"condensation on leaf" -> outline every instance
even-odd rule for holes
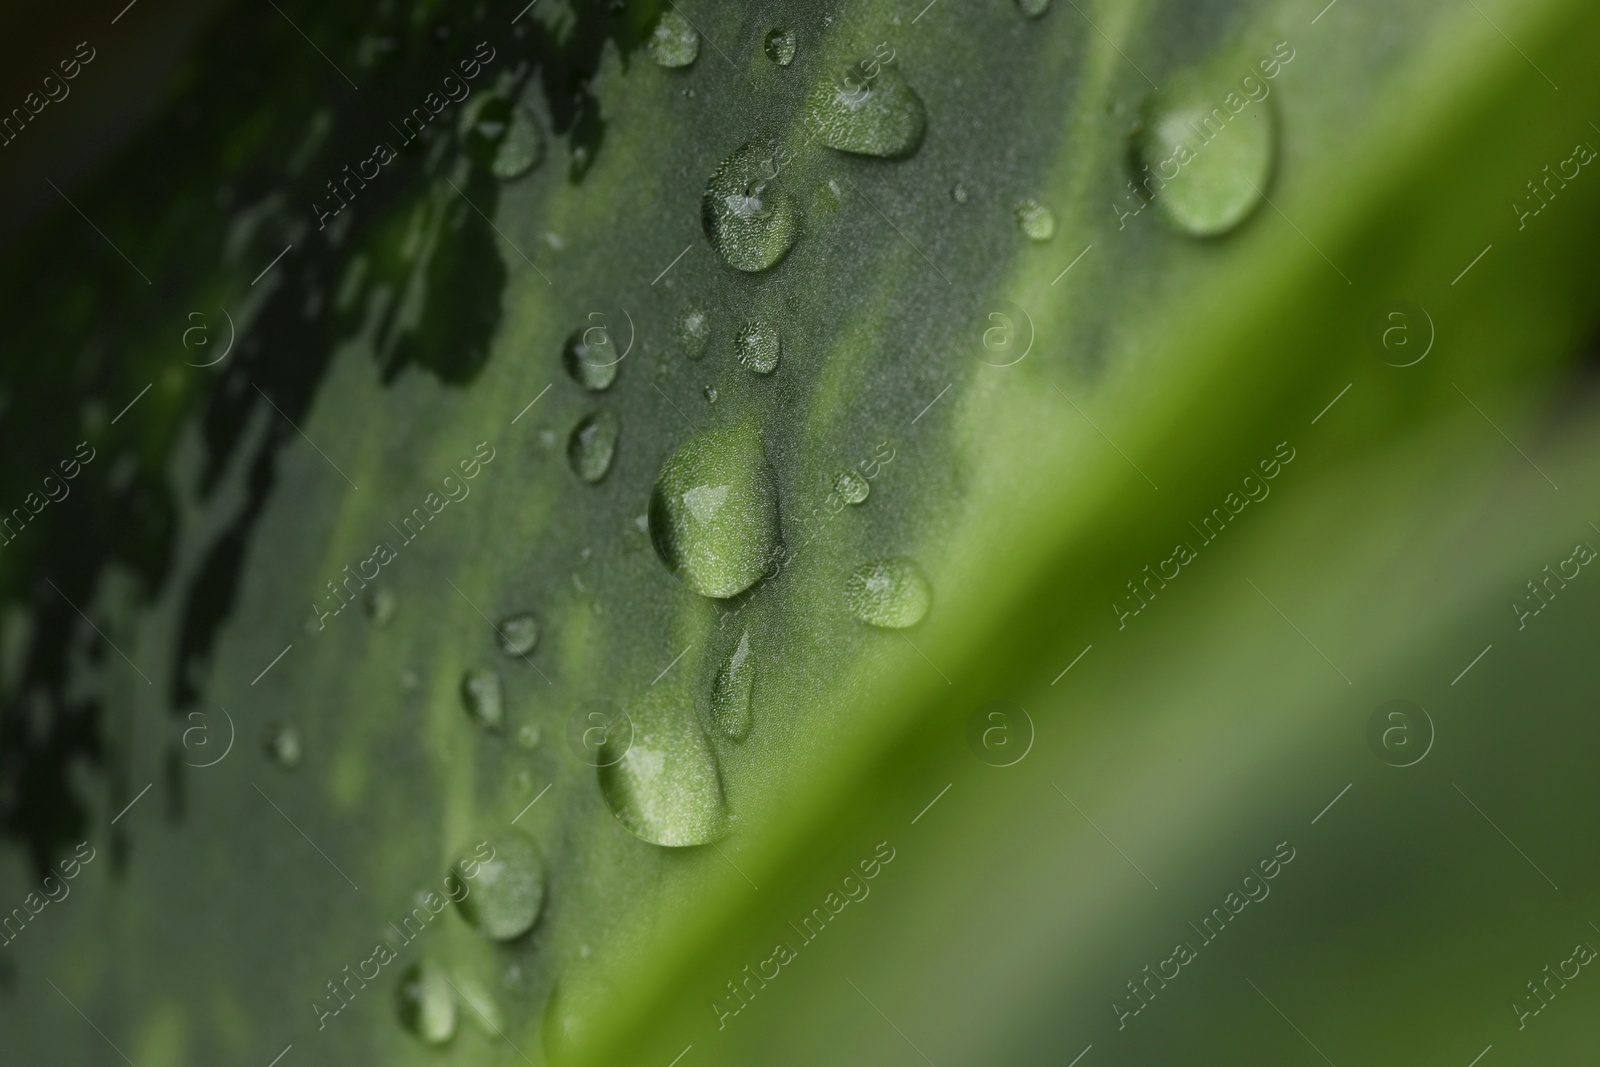
[[[807,117],[823,144],[841,151],[883,158],[902,158],[913,153],[920,144],[927,124],[924,103],[906,81],[898,66],[881,64],[873,59],[866,59],[834,71],[816,84],[807,99]]]
[[[746,324],[735,337],[735,354],[741,365],[751,372],[762,375],[771,374],[777,369],[781,354],[781,339],[777,327],[765,320],[756,320]]]
[[[567,451],[569,464],[574,473],[582,480],[591,484],[597,483],[605,477],[613,461],[620,432],[620,425],[615,415],[602,409],[584,417],[574,428],[569,437]]]
[[[756,660],[751,654],[749,632],[744,630],[735,648],[714,677],[710,699],[710,717],[713,727],[721,734],[733,740],[743,740],[748,734],[751,724],[751,702]]]
[[[889,558],[865,563],[851,572],[844,584],[845,599],[849,609],[856,618],[873,626],[892,629],[903,629],[913,626],[924,618],[931,604],[931,586],[921,570],[913,561],[903,558]]]
[[[516,938],[529,930],[539,916],[545,894],[545,878],[543,862],[532,839],[516,830],[505,830],[476,845],[470,853],[464,852],[453,867],[447,885],[459,879],[468,889],[455,903],[469,924],[491,939],[502,941]]]
[[[780,187],[781,157],[776,148],[748,142],[726,158],[708,181],[702,200],[702,225],[710,243],[731,266],[744,272],[757,272],[771,268],[785,256],[801,234],[803,217],[798,203]]]

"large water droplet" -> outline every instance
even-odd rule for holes
[[[762,320],[757,320],[746,324],[735,337],[735,353],[741,365],[754,373],[764,375],[771,374],[778,366],[781,353],[780,335],[776,327]]]
[[[764,39],[764,52],[771,61],[781,67],[786,67],[793,62],[797,48],[796,36],[791,30],[779,28],[770,31]]]
[[[711,321],[709,313],[703,306],[697,303],[690,303],[683,308],[675,322],[674,332],[677,341],[684,354],[691,360],[698,360],[704,356],[711,333]]]
[[[570,467],[580,479],[591,484],[600,482],[609,470],[614,457],[620,430],[617,418],[608,411],[601,410],[588,415],[579,422],[570,435],[567,450]]]
[[[598,783],[609,808],[620,823],[638,837],[653,844],[672,847],[700,845],[719,839],[727,832],[727,812],[717,760],[694,718],[671,709],[641,713],[631,734],[631,743],[624,753],[617,755],[612,746],[627,743],[626,735],[612,731],[602,749]]]
[[[501,648],[506,654],[514,656],[525,656],[536,647],[539,637],[539,629],[537,621],[531,613],[520,613],[504,620],[497,626],[497,634]]]
[[[648,510],[652,540],[661,559],[688,587],[708,597],[729,598],[747,589],[762,576],[779,547],[778,491],[775,477],[753,424],[742,421],[692,437],[666,461],[655,484]]]
[[[657,23],[647,45],[650,54],[658,65],[669,68],[680,68],[692,64],[698,55],[700,39],[693,25],[674,8],[665,12]]]
[[[842,151],[884,158],[899,158],[912,154],[920,144],[926,125],[926,110],[920,98],[905,81],[898,67],[881,65],[874,59],[866,59],[839,70],[815,86],[807,100],[807,115],[825,145]]]
[[[404,1027],[428,1044],[443,1045],[455,1035],[458,1018],[457,994],[451,987],[443,969],[430,962],[425,961],[414,964],[402,975],[397,991],[397,1005],[400,1021]]]
[[[1019,227],[1030,240],[1037,242],[1047,242],[1053,237],[1055,230],[1055,217],[1051,210],[1034,200],[1028,198],[1018,203],[1014,213]]]
[[[852,613],[859,619],[871,625],[884,628],[901,629],[915,625],[925,616],[931,603],[931,590],[927,579],[915,563],[902,557],[867,562],[856,569],[846,578],[844,589],[846,601]]]
[[[710,702],[710,718],[716,730],[733,740],[742,740],[747,736],[751,723],[751,699],[754,677],[754,660],[750,653],[749,633],[745,631],[728,659],[717,672],[712,686]]]
[[[861,504],[868,498],[870,491],[870,483],[859,473],[853,470],[845,469],[836,473],[832,489],[846,502],[852,504]]]
[[[469,716],[486,729],[495,730],[502,725],[504,718],[504,700],[502,683],[498,672],[486,669],[472,669],[467,672],[462,683],[463,705]]]
[[[602,325],[574,331],[564,344],[562,358],[564,367],[571,378],[586,389],[597,392],[607,389],[615,382],[620,364],[609,338],[609,332]]]
[[[750,273],[770,268],[783,258],[798,238],[802,227],[802,213],[796,201],[776,185],[780,169],[775,148],[746,143],[728,157],[709,179],[702,200],[702,222],[709,241],[731,266]]]
[[[519,936],[531,928],[538,917],[544,897],[544,869],[537,848],[531,839],[515,830],[508,830],[476,846],[473,854],[461,856],[451,871],[468,887],[467,893],[456,902],[464,918],[482,933],[495,940],[509,940]]]
[[[1176,79],[1145,103],[1134,138],[1135,160],[1143,169],[1134,180],[1153,199],[1162,218],[1177,231],[1196,236],[1216,236],[1234,229],[1259,205],[1270,180],[1276,149],[1276,118],[1270,96],[1255,102],[1225,82],[1199,78]]]

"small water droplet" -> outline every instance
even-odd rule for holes
[[[777,482],[754,425],[744,420],[692,437],[667,459],[656,481],[649,505],[651,537],[658,554],[671,572],[692,589],[708,597],[732,597],[753,585],[767,568],[780,546]]]
[[[764,52],[772,62],[781,67],[787,67],[794,61],[797,47],[796,36],[791,30],[776,27],[766,35],[764,42]]]
[[[718,390],[713,386],[707,385],[703,390],[703,394],[709,403],[716,403],[720,395]]]
[[[665,12],[658,21],[647,44],[649,53],[658,65],[668,68],[680,68],[692,64],[698,55],[700,41],[698,33],[693,26],[683,15],[674,8]]]
[[[776,184],[781,167],[776,160],[776,150],[748,142],[726,158],[708,181],[702,200],[702,224],[709,241],[732,267],[750,273],[770,268],[782,259],[799,237],[802,227],[802,213],[796,201]]]
[[[517,736],[517,741],[520,747],[530,751],[537,748],[541,739],[541,731],[537,725],[528,722],[518,729]]]
[[[1031,240],[1037,242],[1047,242],[1053,237],[1055,230],[1055,217],[1051,210],[1034,200],[1026,199],[1018,203],[1015,212],[1015,217],[1021,231]]]
[[[711,333],[711,321],[709,313],[705,307],[698,303],[690,303],[683,308],[676,319],[674,331],[677,342],[685,355],[692,360],[698,360],[704,356]]]
[[[608,411],[600,410],[585,417],[576,425],[569,438],[567,451],[570,467],[580,479],[591,484],[600,482],[609,470],[615,454],[620,428],[617,418]]]
[[[458,1007],[456,993],[451,987],[443,969],[430,962],[425,961],[414,964],[402,974],[397,991],[397,1004],[400,1021],[406,1029],[428,1044],[439,1045],[447,1043],[455,1034],[458,1020]]]
[[[373,590],[366,599],[365,605],[368,616],[375,625],[384,626],[394,618],[398,607],[398,600],[393,591],[386,588]]]
[[[1134,136],[1135,159],[1145,172],[1134,177],[1146,200],[1152,195],[1159,214],[1174,230],[1194,236],[1216,236],[1234,229],[1260,205],[1271,176],[1276,148],[1276,117],[1270,96],[1258,102],[1243,96],[1227,83],[1199,76],[1177,79],[1145,102]]]
[[[294,723],[280,722],[269,727],[265,747],[268,756],[282,769],[293,769],[299,765],[303,756],[303,747],[301,735]]]
[[[542,161],[545,151],[544,134],[536,119],[522,106],[512,108],[507,126],[489,166],[490,173],[499,180],[508,181],[528,173]]]
[[[849,504],[861,504],[868,498],[870,491],[870,483],[860,473],[846,468],[836,473],[833,484],[833,491]]]
[[[602,795],[616,819],[634,835],[649,843],[670,847],[701,845],[718,839],[727,833],[727,813],[718,762],[698,724],[673,710],[654,716],[649,727],[634,730],[629,747],[620,757],[609,753],[610,737],[602,748],[603,763],[597,770]]]
[[[531,613],[520,613],[504,620],[497,626],[497,634],[501,648],[506,654],[519,657],[527,655],[536,647],[540,633],[537,621]]]
[[[875,59],[866,59],[838,70],[815,86],[807,100],[807,115],[824,144],[841,151],[885,158],[900,158],[912,154],[920,144],[926,127],[926,110],[920,98],[905,81],[898,65],[882,65]]]
[[[501,679],[498,673],[490,669],[475,668],[467,672],[463,679],[461,690],[464,707],[469,716],[486,729],[497,730],[504,722],[504,697]]]
[[[775,327],[761,319],[746,324],[735,337],[735,353],[742,366],[756,374],[769,375],[778,367],[781,351],[780,335]]]
[[[958,180],[952,186],[950,190],[950,195],[952,200],[959,205],[963,205],[967,203],[969,199],[969,192],[964,183]]]
[[[1027,18],[1038,18],[1048,10],[1051,0],[1016,0],[1018,10]]]
[[[754,677],[754,662],[750,652],[749,633],[745,631],[728,659],[718,671],[713,682],[710,701],[710,718],[715,729],[732,740],[743,740],[748,734],[751,723],[751,699]]]
[[[902,629],[915,625],[926,615],[931,603],[930,585],[919,567],[908,558],[892,558],[868,562],[855,569],[846,579],[844,589],[847,606],[858,619],[876,627]]]
[[[574,331],[565,342],[562,355],[563,365],[570,377],[586,389],[597,392],[606,390],[615,382],[620,364],[613,350],[608,331],[603,325]]]
[[[488,986],[475,975],[458,968],[454,971],[453,980],[460,999],[466,1003],[466,1010],[461,1013],[474,1020],[480,1031],[486,1038],[499,1039],[504,1037],[504,1023],[503,1012]]]
[[[456,903],[465,919],[486,936],[501,941],[516,938],[531,928],[538,917],[543,902],[545,883],[543,862],[532,839],[516,830],[507,830],[477,845],[471,855],[463,854],[452,867],[452,873],[471,888]]]

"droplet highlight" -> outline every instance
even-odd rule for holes
[[[776,184],[781,169],[776,149],[748,142],[725,159],[708,181],[702,200],[702,224],[710,243],[729,264],[740,271],[757,272],[771,268],[784,257],[799,237],[802,227],[802,212],[797,202]]]
[[[1056,225],[1054,214],[1050,209],[1032,199],[1027,199],[1020,202],[1015,209],[1015,217],[1019,228],[1028,239],[1035,242],[1047,242],[1054,236]]]
[[[837,472],[833,482],[833,491],[847,503],[857,505],[866,501],[870,492],[870,483],[857,471],[846,469]]]
[[[793,31],[781,28],[777,28],[770,31],[765,38],[763,48],[766,55],[773,63],[781,67],[787,67],[793,62],[797,49],[797,40]]]
[[[694,591],[715,599],[734,596],[753,585],[764,573],[780,547],[777,482],[753,423],[741,421],[692,437],[666,461],[656,481],[648,509],[652,542],[667,568]]]
[[[480,668],[469,670],[464,676],[461,689],[463,705],[469,717],[486,729],[498,731],[504,720],[504,697],[501,679],[496,671]]]
[[[891,629],[904,629],[921,622],[929,609],[932,597],[929,582],[915,563],[906,558],[890,558],[866,563],[853,570],[846,580],[844,590],[846,602],[854,617],[873,626]]]

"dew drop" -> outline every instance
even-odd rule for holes
[[[563,366],[571,378],[586,389],[596,392],[607,390],[616,380],[620,363],[613,350],[608,331],[602,326],[573,331],[564,345],[562,356]]]
[[[780,335],[775,327],[761,319],[746,324],[735,337],[735,353],[742,366],[756,374],[769,375],[778,367],[781,353]]]
[[[620,430],[618,419],[607,410],[599,410],[583,418],[576,426],[569,437],[567,450],[569,463],[575,474],[582,480],[591,484],[597,483],[605,477],[613,461]]]
[[[728,659],[718,671],[713,682],[710,701],[710,717],[715,730],[734,741],[743,740],[748,734],[751,723],[751,699],[754,677],[754,661],[750,653],[749,633],[745,631]]]
[[[398,600],[392,589],[380,588],[374,590],[366,599],[365,605],[368,616],[375,625],[383,626],[393,620],[398,608]]]
[[[950,190],[951,199],[958,205],[963,205],[967,203],[970,197],[969,191],[963,182],[958,180],[952,186]]]
[[[807,115],[824,144],[841,151],[884,158],[900,158],[912,154],[920,144],[926,127],[926,110],[920,98],[905,81],[898,66],[883,66],[873,59],[866,59],[836,71],[814,88],[807,99]]]
[[[508,655],[521,657],[527,655],[536,647],[540,633],[537,621],[531,613],[521,613],[503,620],[497,627],[497,634],[501,649]]]
[[[648,51],[658,65],[668,68],[681,68],[692,64],[698,55],[700,41],[699,34],[688,20],[674,8],[665,12],[657,23],[647,45]]]
[[[726,158],[708,181],[702,200],[702,224],[710,243],[732,267],[749,273],[768,269],[780,261],[798,239],[802,226],[802,213],[796,201],[776,184],[780,169],[774,148],[766,148],[748,142]]]
[[[692,360],[698,360],[704,356],[711,333],[711,321],[709,313],[704,306],[698,303],[690,303],[683,308],[675,321],[674,332],[678,344],[686,357]]]
[[[777,28],[767,34],[764,41],[764,52],[772,62],[781,67],[787,67],[793,62],[797,48],[796,37],[792,30]]]
[[[545,151],[544,134],[536,119],[522,106],[512,108],[507,126],[489,166],[492,176],[504,181],[515,179],[531,171],[542,161]]]
[[[463,705],[468,715],[481,726],[490,730],[498,730],[504,720],[504,699],[502,683],[499,674],[492,670],[476,668],[465,673],[461,688]]]
[[[280,722],[269,727],[265,744],[266,753],[279,767],[288,770],[293,769],[299,765],[303,757],[303,745],[301,735],[294,723]]]
[[[849,504],[861,504],[868,498],[870,491],[870,483],[859,473],[853,470],[845,469],[836,473],[833,483],[833,491]]]
[[[665,462],[654,487],[648,509],[652,542],[668,569],[690,588],[708,597],[727,598],[746,590],[759,579],[780,547],[777,481],[753,424],[742,421],[692,437]]]
[[[876,627],[902,629],[915,625],[927,614],[931,601],[931,588],[926,578],[915,562],[902,558],[892,558],[868,562],[855,569],[846,579],[844,589],[846,601],[850,610],[858,619]]]
[[[1050,0],[1016,0],[1018,10],[1027,18],[1038,18],[1046,12],[1050,5]]]
[[[427,1044],[440,1045],[447,1043],[455,1035],[458,1019],[457,997],[441,967],[427,961],[414,964],[402,975],[397,991],[397,1006],[401,1025]]]
[[[707,385],[703,390],[703,394],[709,403],[716,403],[720,395],[718,390],[713,386]]]
[[[1259,102],[1244,100],[1244,109],[1235,115],[1222,101],[1239,97],[1229,84],[1201,78],[1176,80],[1145,102],[1134,137],[1135,158],[1145,173],[1136,176],[1136,183],[1153,193],[1155,206],[1166,223],[1179,232],[1200,237],[1223,235],[1243,222],[1262,201],[1271,176],[1276,148],[1276,118],[1270,96]]]
[[[500,93],[490,92],[478,96],[463,108],[460,121],[460,134],[468,152],[477,164],[501,180],[514,179],[530,171],[542,160],[545,150],[545,138],[537,120],[528,110]]]
[[[539,915],[544,895],[544,868],[536,846],[530,838],[516,830],[508,830],[476,846],[473,855],[461,855],[451,872],[470,888],[456,903],[464,918],[484,935],[500,942],[516,938],[531,928]]]
[[[631,833],[649,843],[670,847],[701,845],[721,838],[727,831],[728,820],[719,767],[709,743],[693,718],[670,711],[636,722],[630,737],[613,730],[602,747],[598,776],[602,795],[615,818]],[[623,754],[614,753],[612,746],[629,744]]]
[[[1019,202],[1015,210],[1015,217],[1019,227],[1026,237],[1035,242],[1047,242],[1053,237],[1055,230],[1055,217],[1051,210],[1034,200],[1028,199]]]
[[[537,748],[541,739],[541,731],[537,725],[530,723],[524,725],[517,731],[517,741],[520,747],[527,751],[531,751]]]

